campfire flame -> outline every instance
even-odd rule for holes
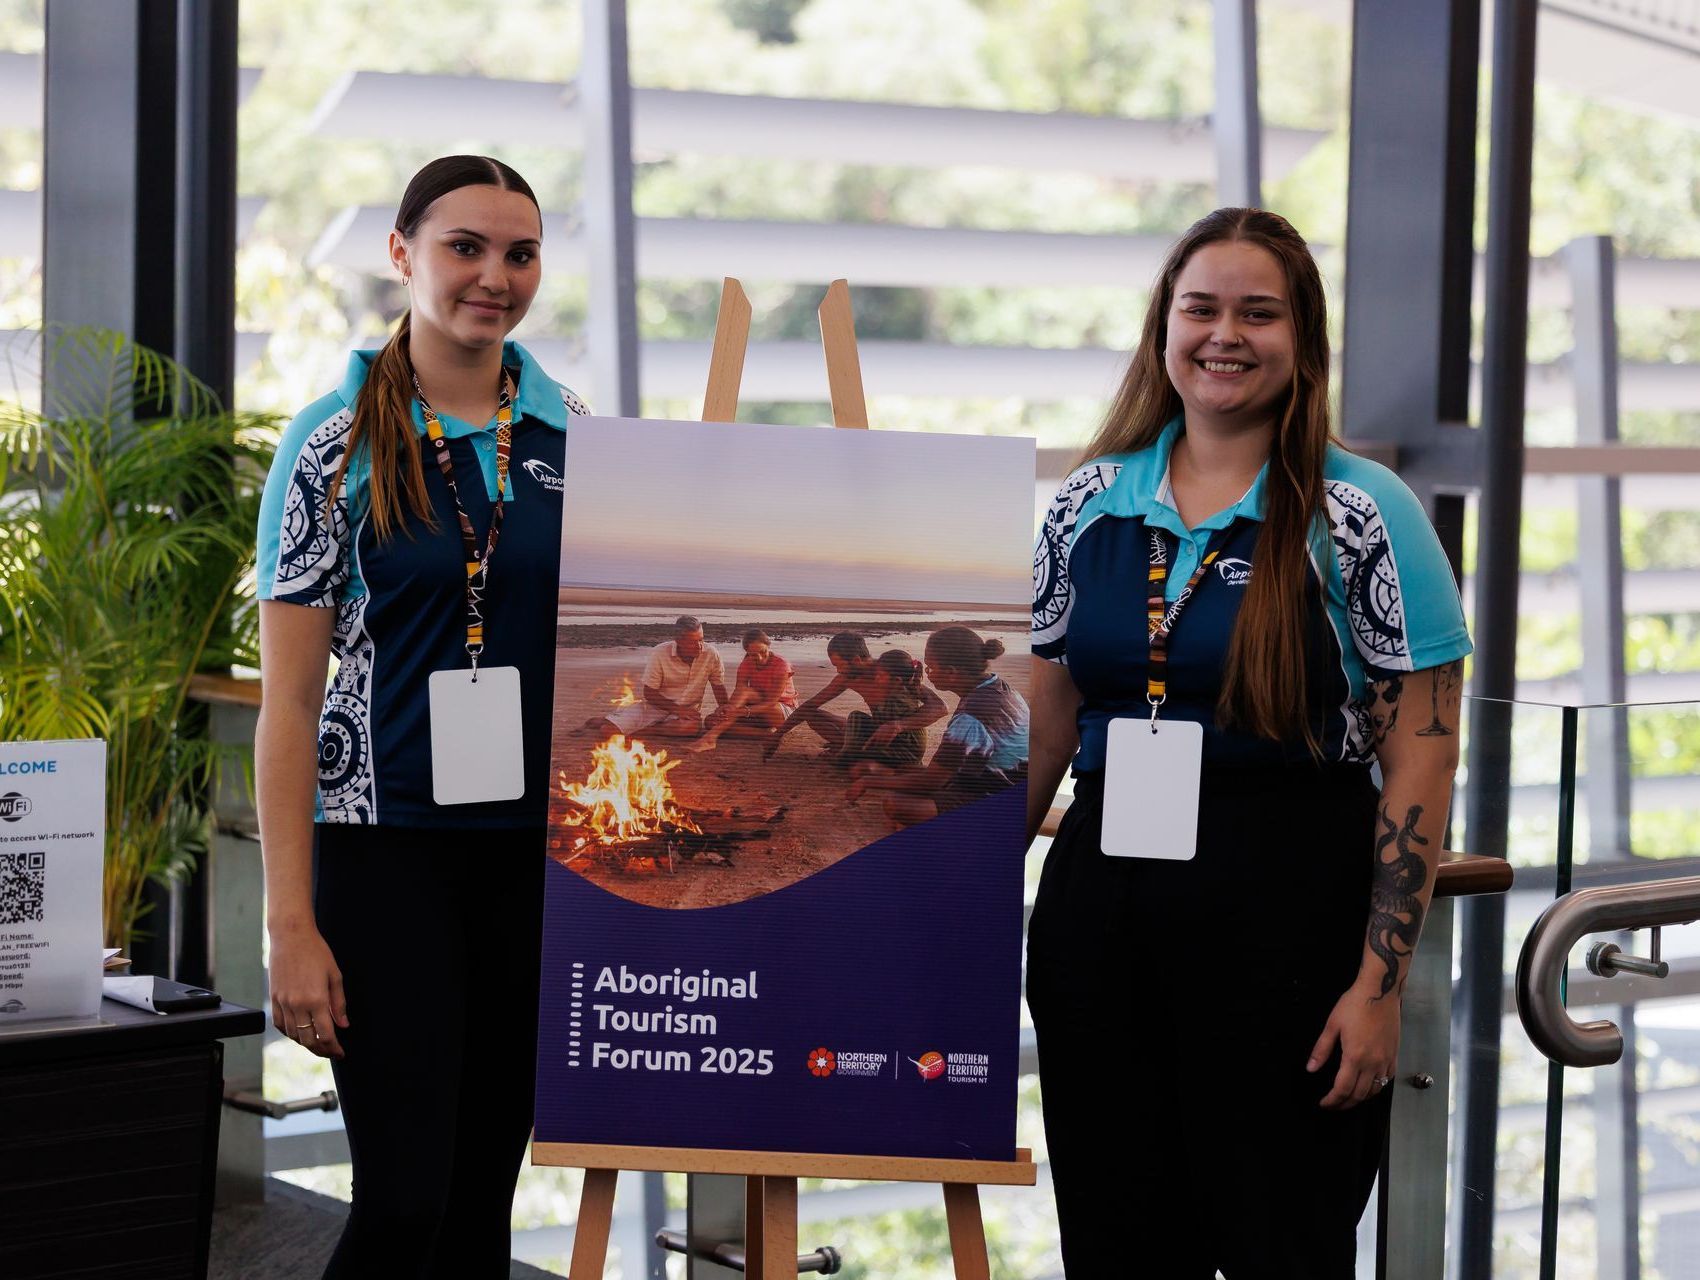
[[[558,778],[563,796],[577,806],[562,815],[563,824],[586,829],[588,843],[610,846],[680,831],[701,833],[687,811],[679,805],[666,775],[682,761],[668,759],[666,751],[652,752],[642,743],[617,734],[593,748],[590,772],[585,783],[570,783],[564,773]]]
[[[620,688],[613,701],[612,705],[617,708],[633,705],[639,701],[629,677],[621,676]]]

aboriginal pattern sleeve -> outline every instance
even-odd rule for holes
[[[259,598],[315,607],[336,606],[351,575],[352,525],[348,495],[357,478],[351,469],[333,504],[326,501],[331,481],[343,459],[353,414],[334,394],[315,402],[300,413],[283,432],[264,490],[257,539],[257,593]]]
[[[1347,624],[1357,656],[1372,681],[1386,674],[1423,670],[1461,659],[1472,650],[1455,581],[1435,531],[1412,491],[1388,469],[1367,460],[1343,454],[1325,482],[1326,517],[1344,588]]]
[[[1066,665],[1066,633],[1073,602],[1073,588],[1067,566],[1074,536],[1089,501],[1107,489],[1121,471],[1119,462],[1094,461],[1075,470],[1065,480],[1044,514],[1036,539],[1034,556],[1031,643],[1033,655]]]

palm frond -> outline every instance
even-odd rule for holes
[[[106,903],[108,938],[124,940],[140,917],[142,885],[181,873],[206,846],[208,786],[231,753],[189,728],[183,716],[189,679],[208,666],[258,660],[252,583],[253,540],[262,488],[279,427],[275,418],[226,412],[209,389],[166,358],[104,331],[66,328],[40,334],[37,344],[45,370],[45,413],[0,405],[0,660],[0,733],[9,738],[102,737],[109,742]]]

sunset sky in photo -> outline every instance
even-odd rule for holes
[[[562,585],[718,591],[823,597],[1026,604],[1030,598],[1033,443],[1027,439],[803,427],[592,418],[572,421],[567,440]]]

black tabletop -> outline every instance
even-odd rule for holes
[[[258,1034],[266,1027],[266,1017],[261,1011],[225,1002],[216,1007],[165,1014],[154,1013],[110,999],[102,999],[98,1022],[71,1026],[53,1025],[38,1029],[19,1024],[0,1036],[0,1068],[181,1047],[212,1040]]]

